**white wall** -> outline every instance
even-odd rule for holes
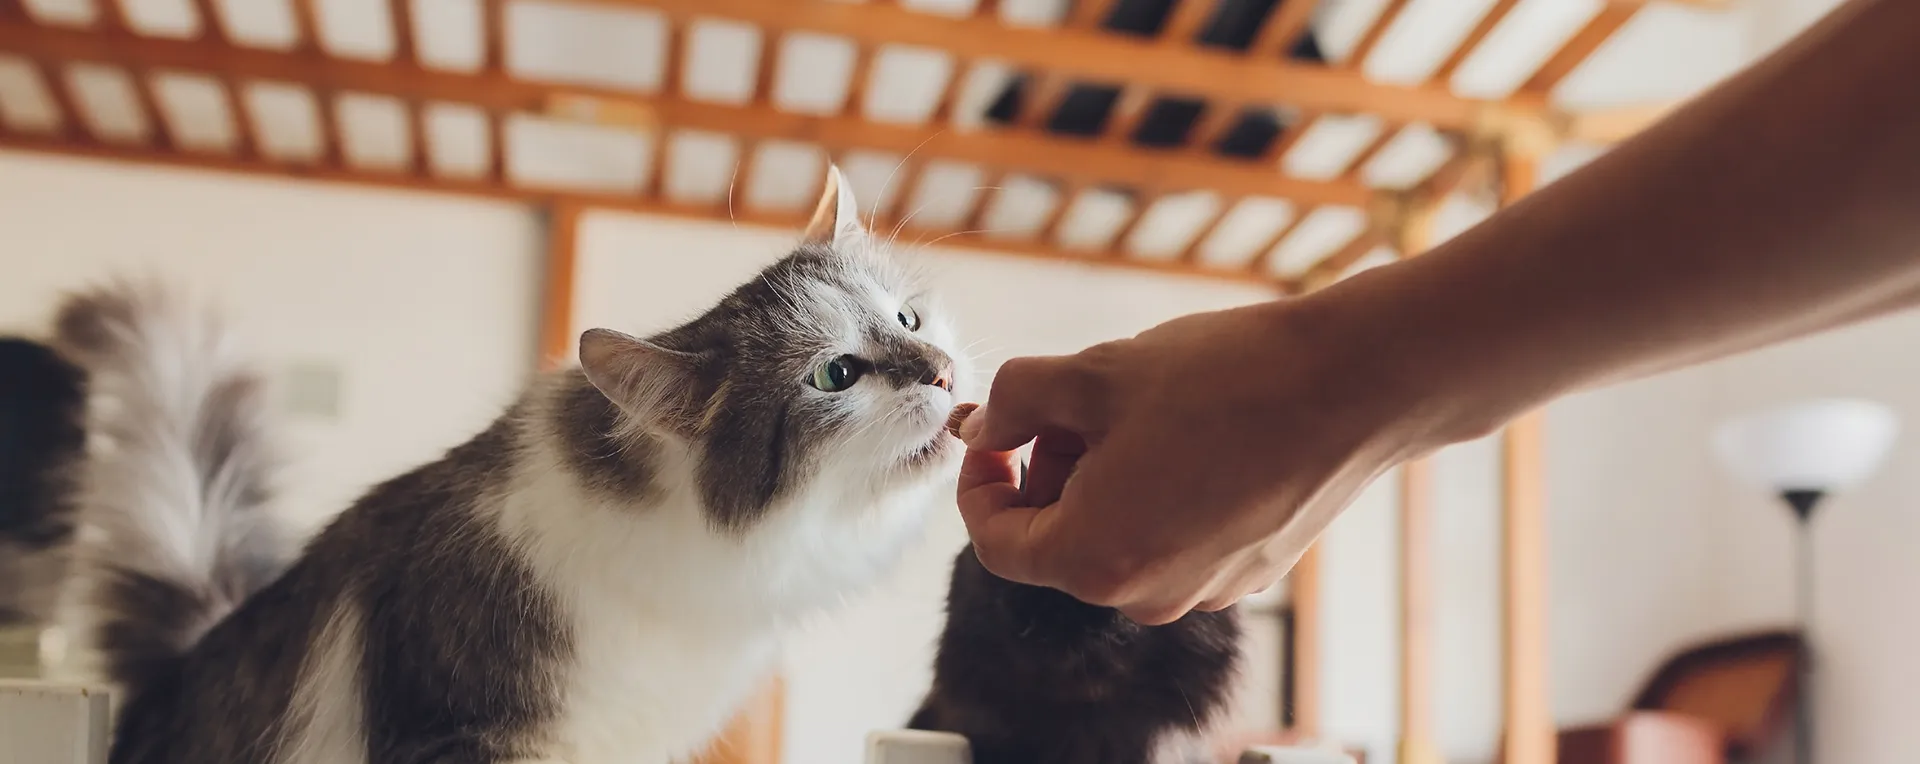
[[[283,492],[289,509],[301,522],[314,522],[336,511],[371,483],[435,455],[477,431],[509,401],[532,366],[541,233],[536,219],[519,206],[414,194],[0,152],[0,328],[41,332],[59,293],[123,271],[152,272],[207,293],[225,308],[276,374],[295,364],[316,364],[340,371],[340,408],[337,420],[291,419],[288,424],[290,458]]]

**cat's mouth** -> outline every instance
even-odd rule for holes
[[[945,429],[941,427],[930,439],[913,450],[903,460],[905,466],[912,468],[925,466],[937,460],[958,444],[958,440],[948,433]]]

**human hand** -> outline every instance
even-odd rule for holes
[[[959,506],[982,563],[995,574],[1022,583],[1053,587],[1090,603],[1111,606],[1145,625],[1169,623],[1193,609],[1219,610],[1274,583],[1294,565],[1310,543],[1368,482],[1397,463],[1438,445],[1417,386],[1400,384],[1361,337],[1305,306],[1305,299],[1181,317],[1129,339],[1098,345],[1073,355],[1014,359],[1000,367],[987,403],[968,415],[960,429],[968,448],[959,487]],[[1014,449],[1033,442],[1023,495]]]

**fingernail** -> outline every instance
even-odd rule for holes
[[[968,402],[959,404],[951,411],[946,423],[946,431],[957,438],[961,437],[963,426],[970,416],[978,407],[977,403]]]
[[[978,436],[984,426],[984,420],[987,415],[982,411],[970,410],[959,428],[957,435],[964,442],[970,442]]]

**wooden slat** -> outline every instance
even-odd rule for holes
[[[1121,146],[1130,145],[1133,135],[1147,115],[1153,103],[1153,94],[1145,89],[1131,87],[1123,89],[1116,101],[1101,138],[1110,145]]]
[[[1468,59],[1489,34],[1504,20],[1510,11],[1519,4],[1520,0],[1496,0],[1468,34],[1429,79],[1433,81],[1443,82],[1449,80],[1464,61]]]
[[[315,88],[310,92],[315,104],[320,153],[317,161],[324,166],[340,166],[344,164],[341,143],[342,128],[338,110],[338,93],[331,89]]]
[[[1202,157],[1117,155],[1107,147],[1073,139],[1015,131],[955,132],[938,126],[885,124],[840,116],[815,116],[782,111],[765,104],[723,105],[670,97],[644,97],[613,89],[540,85],[486,73],[459,73],[338,58],[319,60],[300,55],[245,48],[220,48],[193,42],[121,35],[102,35],[26,25],[0,24],[0,46],[34,56],[132,62],[153,67],[199,71],[230,78],[240,76],[303,82],[315,88],[383,93],[409,100],[458,102],[505,113],[543,110],[553,96],[567,94],[654,113],[662,124],[727,133],[750,139],[802,139],[835,151],[857,148],[951,160],[1050,177],[1129,188],[1158,187],[1171,192],[1209,188],[1225,195],[1270,195],[1328,204],[1364,204],[1370,193],[1359,184],[1309,181],[1285,177],[1269,167]]]
[[[242,160],[254,159],[259,155],[254,135],[255,130],[251,113],[238,91],[239,85],[226,79],[218,79],[218,86],[223,105],[229,117],[234,136],[233,155]]]
[[[192,4],[199,23],[199,39],[218,44],[229,44],[229,37],[222,17],[212,0],[192,0]]]
[[[291,0],[294,14],[296,41],[296,50],[311,54],[322,50],[320,25],[314,3],[319,0]]]
[[[1340,177],[1351,182],[1361,182],[1365,167],[1372,159],[1400,133],[1401,126],[1387,123],[1374,138],[1356,154]]]
[[[943,85],[943,90],[929,121],[936,124],[950,122],[955,119],[959,98],[970,75],[970,62],[955,60],[951,75]]]
[[[1056,184],[1056,202],[1036,229],[1033,239],[1038,245],[1049,247],[1054,246],[1059,227],[1083,188],[1069,183]]]
[[[1194,236],[1181,251],[1179,258],[1181,262],[1192,264],[1198,261],[1203,245],[1215,232],[1240,200],[1236,199],[1222,199],[1219,207],[1209,219],[1196,232]]]
[[[1248,264],[1248,270],[1253,274],[1264,276],[1268,273],[1275,249],[1300,226],[1303,221],[1316,210],[1313,206],[1304,206],[1297,209],[1295,215],[1284,225],[1273,234],[1263,246],[1255,250],[1255,254]]]
[[[496,73],[504,71],[506,63],[505,5],[508,0],[480,0],[482,6],[483,66],[485,70]]]
[[[1545,516],[1543,414],[1537,411],[1524,415],[1507,426],[1502,441],[1502,527],[1503,679],[1504,763],[1509,764],[1552,764],[1555,760],[1555,728],[1547,691]],[[1501,159],[1501,200],[1504,207],[1530,192],[1537,183],[1538,165],[1533,157],[1507,156]]]
[[[960,230],[987,232],[984,228],[984,218],[993,205],[1006,180],[1005,173],[990,173],[982,177],[982,181],[974,196],[972,208],[960,226]]]
[[[1324,285],[1332,282],[1376,248],[1386,242],[1378,231],[1368,230],[1362,232],[1344,246],[1313,264],[1302,277],[1302,282],[1311,285]]]
[[[1029,77],[1021,99],[1020,107],[1014,119],[1014,127],[1041,129],[1057,111],[1070,88],[1070,83],[1060,76],[1044,73],[1035,73]]]
[[[673,96],[680,93],[683,61],[687,52],[685,48],[686,26],[669,21],[664,42],[664,66],[661,79],[660,93],[664,96]],[[671,132],[665,125],[659,125],[650,131],[651,135],[649,177],[643,192],[648,195],[660,195],[665,193],[665,185],[671,154]]]
[[[1640,8],[1640,4],[1612,4],[1605,7],[1559,49],[1521,88],[1524,93],[1539,94],[1549,93],[1619,29],[1627,23]]]
[[[544,205],[563,198],[596,208],[741,225],[756,225],[797,232],[806,222],[804,213],[745,209],[737,206],[731,212],[708,205],[686,205],[632,195],[530,187],[479,180],[439,177],[428,178],[392,173],[374,173],[339,167],[287,166],[255,159],[174,152],[161,152],[129,146],[88,145],[12,133],[0,133],[0,148],[59,155],[282,178],[357,185],[361,187],[457,195]],[[1085,265],[1089,260],[1083,255],[1033,243],[961,234],[948,240],[952,245],[973,248],[981,253]],[[1257,278],[1243,271],[1186,266],[1181,264],[1127,259],[1105,261],[1104,266],[1172,277],[1190,277],[1203,280],[1275,286],[1271,278]]]
[[[1322,609],[1321,562],[1320,544],[1316,542],[1308,548],[1287,577],[1288,594],[1295,621],[1293,636],[1293,665],[1294,707],[1289,709],[1292,722],[1289,728],[1305,741],[1317,740],[1321,731],[1321,709],[1322,641],[1320,629]]]
[[[490,182],[503,185],[508,184],[507,151],[507,120],[505,114],[498,112],[487,112],[487,144],[488,162],[487,177]]]
[[[1145,219],[1148,211],[1161,198],[1160,194],[1142,190],[1134,194],[1133,213],[1121,226],[1111,240],[1106,254],[1113,258],[1125,258],[1129,257],[1128,241]]]
[[[1189,131],[1185,148],[1187,152],[1198,155],[1210,155],[1218,143],[1240,120],[1245,112],[1245,108],[1241,105],[1217,102],[1207,102],[1200,118]]]
[[[1345,61],[1349,68],[1356,69],[1363,67],[1366,59],[1373,51],[1389,29],[1396,21],[1409,4],[1407,0],[1390,0],[1375,20],[1356,44]]]
[[[405,114],[408,148],[408,171],[415,174],[427,174],[431,172],[430,150],[429,146],[430,138],[427,133],[424,114],[426,104],[402,101],[401,104]]]
[[[914,210],[910,209],[913,194],[917,188],[922,174],[926,168],[926,162],[909,156],[902,160],[886,183],[895,187],[891,189],[883,188],[883,193],[891,192],[891,199],[876,200],[874,217],[880,226],[891,228],[902,224],[913,215]],[[882,201],[886,202],[885,207],[880,206]]]
[[[1066,26],[1088,29],[1097,28],[1104,22],[1111,12],[1116,0],[1073,0],[1069,14],[1064,21]]]
[[[1455,95],[1443,87],[1395,85],[1371,82],[1355,72],[1202,48],[1169,48],[1131,37],[1082,28],[1047,29],[1009,26],[985,17],[949,18],[916,12],[892,3],[770,2],[763,0],[581,0],[609,6],[653,8],[676,17],[706,16],[739,20],[781,30],[805,30],[847,37],[860,44],[900,44],[939,48],[966,60],[996,59],[1017,70],[1048,72],[1081,82],[1118,82],[1166,93],[1180,93],[1233,102],[1262,102],[1283,93],[1289,102],[1315,111],[1376,113],[1394,122],[1427,122],[1441,128],[1470,128],[1480,113],[1480,102]],[[1546,100],[1523,94],[1512,103],[1516,110],[1546,112]],[[1275,16],[1293,17],[1288,7],[1305,0],[1289,0]]]
[[[131,81],[137,107],[148,129],[148,138],[158,149],[172,149],[175,144],[165,112],[160,108],[154,89],[154,80],[151,72],[140,69],[130,69],[127,73]]]
[[[121,5],[121,0],[95,0],[94,4],[97,11],[95,22],[96,27],[103,30],[125,30],[127,26],[124,10]]]
[[[1176,0],[1173,11],[1161,31],[1159,40],[1163,45],[1184,46],[1193,44],[1203,26],[1212,16],[1218,5],[1218,0]]]
[[[1270,165],[1280,162],[1286,155],[1304,136],[1313,126],[1319,115],[1312,113],[1303,113],[1286,127],[1284,132],[1266,148],[1260,162]]]
[[[1265,60],[1286,55],[1297,43],[1312,18],[1318,0],[1281,0],[1279,7],[1271,12],[1249,48],[1250,56],[1257,60]]]
[[[873,73],[876,48],[869,46],[856,46],[855,60],[845,99],[842,106],[842,113],[858,118],[863,114],[866,89]]]
[[[417,62],[415,33],[412,15],[412,0],[387,0],[389,11],[389,21],[394,41],[394,61],[411,64]]]
[[[1400,653],[1399,702],[1401,711],[1400,760],[1404,764],[1432,761],[1436,733],[1433,714],[1434,582],[1432,516],[1433,464],[1423,458],[1401,465],[1399,541],[1400,604]]]
[[[56,132],[66,140],[89,143],[95,140],[86,117],[81,112],[72,96],[64,66],[43,61],[35,61],[34,65],[58,117]]]
[[[556,200],[547,207],[547,234],[543,273],[539,366],[543,371],[567,366],[575,350],[575,293],[577,282],[577,258],[579,226],[586,209],[585,205],[569,200]]]

